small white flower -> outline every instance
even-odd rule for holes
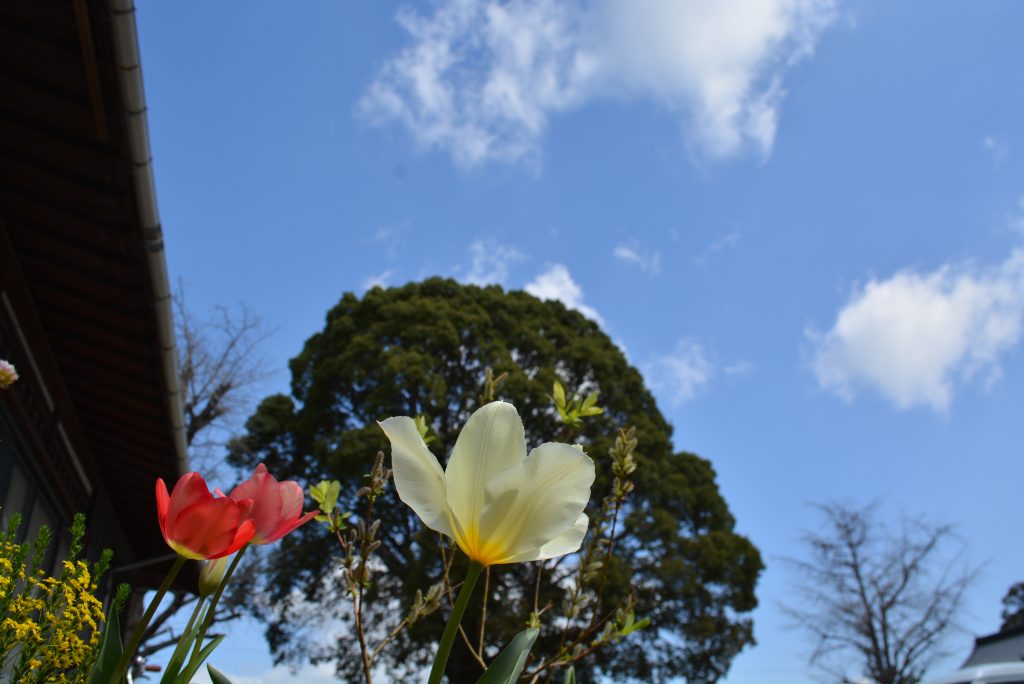
[[[14,365],[5,360],[0,359],[0,390],[6,389],[12,385],[19,377]]]
[[[590,489],[596,475],[593,461],[579,448],[562,443],[544,443],[527,454],[523,423],[513,405],[502,402],[492,402],[474,412],[459,435],[445,471],[425,445],[411,417],[393,417],[379,423],[391,442],[394,479],[399,498],[411,507],[428,527],[452,538],[471,559],[487,565],[543,560],[579,550],[589,522],[583,511],[590,498]]]

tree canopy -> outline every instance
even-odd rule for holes
[[[514,403],[523,419],[530,446],[559,437],[563,427],[548,395],[556,378],[568,389],[599,392],[604,414],[586,419],[576,437],[598,464],[592,506],[609,490],[608,452],[620,427],[636,426],[638,436],[636,490],[614,539],[618,562],[607,569],[607,597],[635,594],[637,618],[650,618],[651,626],[577,664],[579,680],[588,682],[599,671],[621,680],[658,681],[681,675],[691,682],[713,682],[725,673],[737,652],[754,641],[749,612],[756,606],[755,585],[763,566],[757,548],[734,530],[734,520],[718,490],[712,465],[701,457],[672,449],[671,430],[638,372],[596,324],[558,302],[540,300],[526,293],[435,278],[395,289],[373,288],[360,298],[348,292],[327,314],[324,329],[310,337],[291,363],[291,395],[275,394],[264,399],[246,424],[246,433],[231,444],[229,457],[236,466],[251,467],[262,461],[279,477],[313,483],[321,479],[340,479],[349,497],[361,486],[378,450],[387,451],[387,439],[375,422],[394,415],[427,415],[434,438],[429,447],[443,464],[464,422],[479,404],[485,368],[509,375],[498,396]],[[311,523],[286,539],[252,580],[250,608],[268,622],[267,637],[277,662],[307,658],[336,662],[340,674],[352,674],[357,661],[350,631],[331,622],[344,617],[340,584],[333,581],[337,547],[321,528]],[[425,528],[391,490],[377,502],[383,567],[374,568],[367,621],[383,632],[397,625],[417,589],[426,590],[441,574],[438,535]],[[492,609],[487,618],[488,642],[498,647],[508,642],[530,616],[536,574],[532,563],[491,568]],[[391,644],[384,662],[396,674],[428,662],[446,610],[417,623]],[[477,664],[456,649],[448,666],[454,681],[472,680]],[[558,646],[555,620],[546,618],[534,652]],[[561,596],[548,573],[539,587],[541,603]],[[467,633],[478,628],[467,615]]]

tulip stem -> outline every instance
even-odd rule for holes
[[[195,607],[168,662],[168,666],[165,666],[164,674],[160,681],[160,684],[173,684],[173,680],[180,673],[180,669],[181,662],[184,658],[188,648],[188,638],[205,602],[205,597],[200,596],[197,600]],[[177,664],[177,667],[172,668],[172,664]]]
[[[190,658],[187,669],[192,666],[199,656],[202,649],[206,634],[215,617],[215,612],[220,598],[242,556],[248,547],[248,542],[236,553],[223,578],[212,597],[203,621]]]
[[[164,579],[128,643],[124,649],[110,678],[109,684],[116,684],[124,679],[125,672],[157,608],[187,559],[179,554]]]
[[[478,578],[485,566],[475,560],[470,562],[468,573],[457,597],[436,654],[427,684],[440,684],[456,634]]]

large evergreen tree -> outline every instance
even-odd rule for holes
[[[341,480],[350,495],[360,486],[378,450],[387,450],[387,441],[375,421],[394,415],[428,415],[435,439],[429,446],[443,463],[468,415],[477,407],[485,368],[510,374],[498,395],[514,403],[523,417],[530,446],[559,437],[562,427],[548,396],[556,376],[568,389],[598,390],[605,414],[587,419],[577,437],[598,464],[593,506],[608,492],[607,455],[619,427],[638,428],[636,490],[614,541],[618,561],[607,571],[606,606],[634,592],[637,616],[649,618],[652,626],[577,663],[579,681],[592,681],[598,671],[622,680],[658,681],[681,675],[691,682],[714,682],[727,671],[734,656],[754,639],[749,612],[756,606],[755,585],[763,566],[757,548],[733,530],[734,520],[719,493],[710,462],[693,454],[673,451],[670,427],[637,372],[596,324],[559,303],[492,286],[483,288],[436,278],[398,288],[369,290],[362,299],[348,293],[328,312],[324,329],[311,337],[291,364],[292,393],[267,397],[247,423],[247,433],[231,446],[231,460],[248,468],[262,461],[279,477],[314,482],[322,478]],[[344,628],[323,639],[331,620],[348,615],[336,573],[337,544],[312,523],[284,540],[255,581],[253,609],[268,621],[267,637],[278,661],[309,657],[337,662],[339,672],[357,680],[357,648]],[[396,626],[417,588],[425,589],[441,575],[438,540],[394,494],[393,488],[377,503],[376,514],[383,519],[380,554],[384,566],[373,573],[367,621],[381,632]],[[521,629],[533,606],[534,564],[493,567],[490,582],[494,593],[487,621],[488,642],[500,647]],[[430,661],[447,609],[419,622],[391,645],[384,663],[397,673]],[[559,639],[554,623],[562,591],[546,581],[541,584],[541,603],[554,602],[534,653],[553,652]],[[474,681],[477,666],[457,640],[448,671],[454,681]],[[479,615],[467,611],[467,632],[476,633]]]
[[[1001,631],[1010,631],[1024,627],[1024,582],[1018,582],[1011,586],[1002,600],[1003,605]]]

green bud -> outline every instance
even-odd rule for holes
[[[200,574],[199,583],[199,592],[201,598],[205,598],[213,594],[217,589],[224,577],[231,556],[226,556],[218,559],[206,561]]]

